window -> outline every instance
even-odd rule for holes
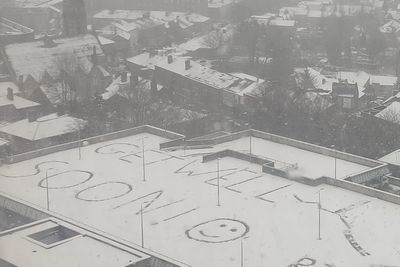
[[[344,97],[343,100],[343,108],[347,109],[351,109],[352,107],[352,99],[347,97]]]
[[[62,226],[59,225],[30,235],[28,237],[38,242],[47,247],[48,246],[54,245],[68,240],[71,239],[76,236],[81,235],[77,232]]]

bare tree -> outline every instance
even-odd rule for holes
[[[147,123],[150,119],[151,113],[151,105],[152,103],[150,90],[148,82],[139,81],[135,84],[132,84],[120,92],[121,95],[126,98],[128,103],[128,107],[126,111],[126,117],[129,123],[135,125],[139,125]]]
[[[68,53],[61,53],[56,59],[56,63],[55,63],[57,70],[59,73],[59,77],[61,85],[58,91],[60,103],[65,106],[69,104],[74,101],[76,97],[77,75],[79,63],[76,57]]]
[[[309,90],[310,89],[315,89],[317,84],[317,80],[314,74],[311,73],[309,68],[307,67],[301,75],[300,80],[301,78],[300,84],[300,88],[305,91]]]
[[[376,115],[381,118],[385,120],[396,124],[400,124],[400,111],[393,108],[387,108],[384,113]]]
[[[215,30],[206,35],[203,39],[203,44],[213,49],[216,49],[223,45],[227,40],[226,39],[225,33],[221,30]]]

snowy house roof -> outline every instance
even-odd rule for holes
[[[397,10],[388,10],[387,14],[386,14],[385,18],[389,19],[400,20],[400,12]]]
[[[12,123],[0,128],[0,132],[15,136],[31,141],[35,141],[47,138],[63,135],[68,133],[72,133],[77,131],[85,126],[87,122],[84,120],[72,117],[67,115],[59,116],[55,113],[38,118],[38,119],[32,122],[27,119],[22,120]]]
[[[101,45],[108,45],[116,43],[114,41],[102,36],[98,36],[98,39]]]
[[[383,33],[398,33],[396,32],[400,31],[400,22],[399,22],[395,20],[391,20],[380,27],[379,30]]]
[[[397,94],[391,97],[390,97],[383,102],[383,104],[388,104],[396,101],[400,101],[400,93],[397,93]]]
[[[230,5],[235,3],[236,0],[211,0],[213,1],[208,1],[208,7],[211,8],[222,8],[222,7]]]
[[[357,72],[338,72],[337,74],[337,78],[341,81],[346,81],[349,83],[357,84],[359,92],[359,96],[360,98],[365,95],[364,90],[366,89],[365,87],[370,79],[370,75],[368,73],[361,71]]]
[[[119,76],[106,88],[104,93],[101,95],[103,100],[107,100],[116,95],[123,96],[121,97],[128,98],[126,91],[128,85],[129,87],[130,83],[130,78],[131,74],[127,72],[127,82],[123,83],[121,80],[121,76]],[[151,87],[150,80],[145,79],[138,77],[139,81],[139,84],[144,88],[150,90]],[[157,85],[157,90],[161,90],[162,89],[161,85]]]
[[[7,145],[9,142],[8,140],[1,138],[0,139],[0,147]]]
[[[99,56],[103,53],[99,43],[94,35],[88,34],[67,38],[53,39],[54,45],[50,46],[45,46],[43,41],[39,41],[20,43],[7,45],[5,48],[5,52],[12,68],[17,76],[17,77],[21,75],[24,77],[30,75],[39,82],[46,71],[53,77],[59,77],[61,69],[66,68],[60,65],[65,64],[64,58],[67,57],[71,59],[71,64],[77,64],[84,70],[89,72],[93,65],[90,58],[93,53],[94,47],[96,48],[96,52]]]
[[[236,94],[242,95],[249,92],[249,88],[253,88],[257,82],[245,78],[245,79],[229,74],[223,73],[202,65],[194,61],[190,61],[190,68],[186,70],[185,63],[187,59],[180,57],[174,59],[172,63],[168,64],[167,59],[165,58],[157,63],[156,66],[167,70],[212,87],[217,89],[230,91]]]
[[[329,94],[332,90],[332,84],[338,82],[338,79],[326,76],[319,71],[313,68],[309,67],[307,68],[309,72],[309,73],[312,78],[314,83],[315,89],[319,89],[325,92],[319,92],[319,94]],[[304,73],[305,69],[306,68],[298,68],[294,71],[298,74]],[[302,79],[301,75],[298,75],[297,82],[300,83]]]
[[[37,103],[15,95],[13,96],[13,100],[11,100],[6,96],[0,96],[0,107],[8,106],[10,105],[14,106],[17,110],[40,106],[41,105]]]
[[[12,89],[14,94],[16,94],[20,93],[19,87],[13,82],[0,82],[0,96],[4,96],[7,95],[8,88],[10,88]]]
[[[371,75],[370,78],[370,83],[373,84],[379,84],[385,86],[390,86],[395,85],[397,81],[397,77],[393,76],[375,75]]]
[[[128,62],[135,64],[139,66],[146,67],[146,68],[154,70],[156,64],[160,61],[164,59],[165,59],[165,57],[157,54],[155,55],[154,55],[150,53],[143,53],[138,55],[127,59],[127,63]]]
[[[396,101],[394,102],[393,102],[384,109],[374,116],[384,119],[389,119],[389,120],[393,118],[395,121],[399,119],[398,123],[400,123],[400,102]]]
[[[400,167],[400,149],[395,151],[394,151],[386,155],[379,159],[381,161],[391,164],[395,165],[399,165]]]
[[[140,25],[150,24],[157,25],[161,25],[165,23],[174,21],[178,20],[183,28],[185,28],[196,23],[200,23],[205,22],[209,20],[209,18],[195,13],[177,12],[155,11],[133,10],[107,10],[107,9],[98,13],[93,16],[94,19],[108,19],[116,21],[125,21],[129,23],[135,22],[137,27]]]

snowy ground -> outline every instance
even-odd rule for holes
[[[202,149],[170,152],[160,151],[157,144],[167,140],[150,134],[139,135],[87,146],[82,149],[82,160],[78,159],[78,150],[74,149],[53,154],[0,168],[0,187],[2,191],[46,208],[46,173],[47,171],[51,210],[137,244],[141,245],[140,208],[144,207],[144,246],[193,266],[205,267],[214,266],[223,267],[240,266],[240,247],[242,242],[244,253],[244,266],[260,267],[265,266],[369,266],[373,264],[400,266],[400,248],[399,241],[400,206],[331,186],[310,187],[281,178],[261,173],[261,166],[231,158],[224,158],[219,160],[220,178],[220,206],[218,206],[217,161],[201,163]],[[298,164],[310,176],[333,175],[333,159],[312,153],[301,154],[297,149],[281,151],[279,147],[257,138],[252,138],[252,153]],[[365,167],[337,160],[338,176],[342,177],[361,170]],[[229,149],[248,150],[249,137],[219,145],[212,150]],[[318,240],[318,190],[321,194],[321,234],[322,240]],[[145,145],[145,176],[143,176],[142,141]]]

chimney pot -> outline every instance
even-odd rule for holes
[[[168,58],[168,64],[171,64],[173,62],[173,58],[172,55],[168,55],[167,60]]]
[[[14,100],[14,96],[13,89],[11,88],[7,88],[7,99],[12,101]]]
[[[191,66],[189,58],[188,60],[185,60],[185,70],[189,70]]]

